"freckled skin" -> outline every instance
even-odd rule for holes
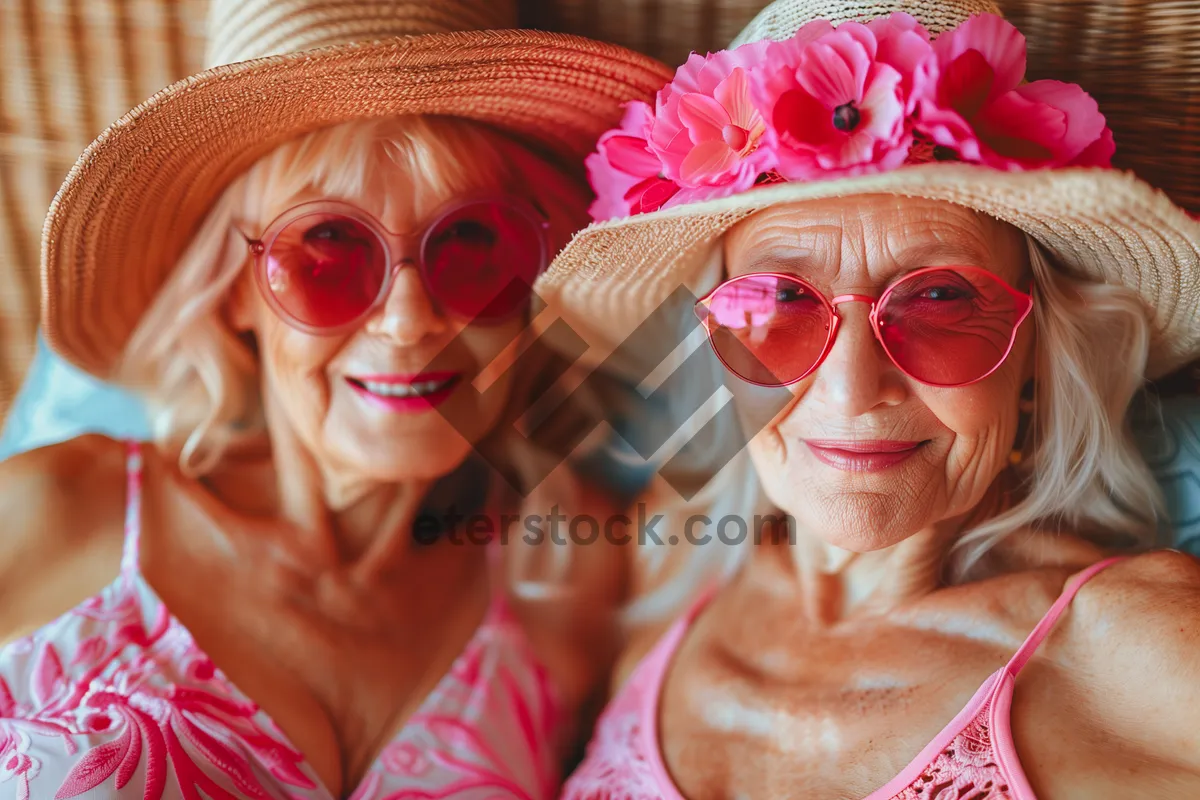
[[[1061,591],[1069,576],[1104,556],[1096,547],[1068,533],[1019,532],[991,551],[984,575],[952,586],[943,567],[965,525],[998,513],[1013,486],[1005,463],[1017,431],[1019,390],[1033,374],[1036,332],[1029,318],[1004,366],[978,384],[953,389],[931,388],[906,377],[887,358],[868,326],[866,303],[840,306],[844,320],[832,352],[814,374],[789,388],[792,401],[764,427],[760,423],[773,392],[726,378],[740,413],[758,433],[748,447],[768,499],[797,521],[793,538],[755,543],[744,566],[695,619],[668,668],[659,708],[659,743],[666,767],[684,797],[695,800],[865,797],[895,777],[962,709],[985,679],[1008,661]],[[1179,553],[1138,555],[1103,572],[1084,587],[1017,682],[1011,718],[1018,755],[1039,799],[1048,800],[1200,796],[1200,667],[1200,561]],[[906,270],[935,265],[984,266],[1019,288],[1030,276],[1022,236],[1001,223],[950,204],[883,196],[782,205],[754,216],[725,236],[725,265],[730,276],[759,271],[796,272],[827,294],[878,295]],[[802,441],[807,438],[925,441],[913,458],[882,472],[846,473],[817,461]],[[661,629],[643,631],[630,643],[618,669],[618,685],[662,633]]]

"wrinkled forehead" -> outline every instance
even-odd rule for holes
[[[354,183],[317,180],[288,192],[276,192],[268,197],[268,218],[302,203],[321,200],[333,200],[354,206],[371,215],[386,229],[397,234],[416,235],[450,206],[470,198],[498,196],[502,193],[502,183],[490,174],[482,173],[472,176],[455,176],[457,180],[450,180],[433,170],[417,170],[381,157],[363,173],[360,182]]]
[[[1008,281],[1018,281],[1029,271],[1026,239],[1015,227],[970,209],[942,201],[890,196],[862,196],[785,204],[769,208],[740,223],[726,235],[723,247],[728,276],[765,271],[794,272],[816,282],[884,283],[905,272],[929,266],[974,266],[989,269]]]

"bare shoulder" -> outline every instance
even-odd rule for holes
[[[1071,640],[1083,646],[1077,651],[1092,684],[1090,690],[1107,709],[1105,716],[1114,724],[1113,734],[1132,743],[1144,744],[1149,755],[1186,762],[1179,765],[1200,774],[1200,728],[1194,722],[1200,703],[1200,559],[1175,551],[1160,551],[1130,558],[1102,572],[1084,587],[1072,605]]]
[[[1200,559],[1178,551],[1162,550],[1133,557],[1118,563],[1099,574],[1083,588],[1075,601],[1079,614],[1093,624],[1102,624],[1114,633],[1134,635],[1141,631],[1153,631],[1153,638],[1167,645],[1180,640],[1200,649],[1200,630],[1196,630],[1195,623],[1200,622]]]
[[[54,618],[96,591],[115,575],[119,565],[125,500],[125,444],[97,435],[88,435],[16,455],[0,463],[0,517],[4,529],[0,539],[0,642],[6,641]]]

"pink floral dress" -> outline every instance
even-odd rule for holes
[[[202,800],[276,799],[333,800],[304,758],[265,714],[222,675],[141,576],[138,558],[141,458],[136,444],[130,448],[125,548],[119,577],[97,595],[27,637],[0,648],[0,795],[23,800]],[[556,745],[562,719],[545,672],[538,666],[518,624],[498,599],[452,668],[372,766],[361,784],[349,795],[352,800],[521,799],[553,798],[558,780]]]

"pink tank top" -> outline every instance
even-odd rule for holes
[[[981,800],[1036,800],[1016,753],[1011,728],[1010,715],[1015,679],[1083,584],[1120,558],[1111,558],[1089,567],[1070,583],[1009,662],[985,681],[968,704],[901,773],[864,800],[926,800],[932,796]],[[711,595],[705,596],[680,618],[643,660],[601,717],[583,763],[567,782],[561,800],[684,800],[662,760],[657,726],[657,712],[666,669],[690,625]]]
[[[265,714],[221,673],[159,599],[140,573],[138,558],[141,458],[136,444],[130,450],[125,544],[120,576],[96,596],[27,637],[0,649],[0,792],[20,800],[83,798],[90,800],[276,800],[333,800],[302,756]],[[563,720],[545,672],[537,664],[519,626],[499,597],[462,653],[406,725],[384,749],[351,796],[352,800],[552,798],[558,787],[557,741]]]

